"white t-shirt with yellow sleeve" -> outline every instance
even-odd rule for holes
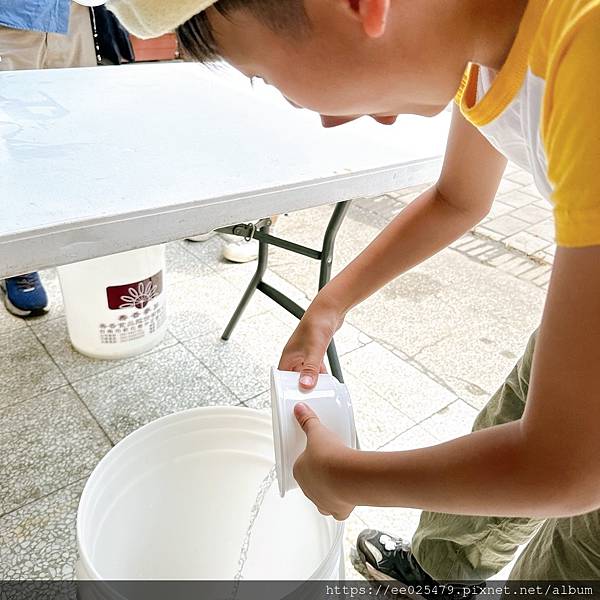
[[[569,247],[600,245],[600,0],[529,0],[516,40],[504,65],[499,72],[473,64],[469,66],[457,97],[462,112],[503,155],[531,173],[540,192],[553,204],[557,245]]]

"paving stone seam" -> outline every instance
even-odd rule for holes
[[[465,403],[469,407],[474,409],[479,412],[481,409],[472,405],[466,400],[454,393],[455,398],[453,400],[430,415],[417,421],[408,429],[401,432],[394,438],[381,444],[377,449],[378,450],[391,443],[398,438],[406,434],[418,426],[421,426],[435,416],[445,413],[452,406],[461,402]],[[441,443],[436,436],[433,436],[436,440],[437,445]]]
[[[408,364],[412,366],[428,377],[433,381],[458,398],[460,398],[456,392],[444,380],[421,363],[415,356],[421,352],[420,349],[416,354],[411,356],[401,349],[394,346],[377,337],[366,333],[360,329],[357,325],[353,325],[357,330],[371,338],[371,342],[370,343],[375,342],[383,347],[391,350],[399,358]],[[352,352],[365,347],[368,343],[357,349],[352,350]],[[350,353],[347,353],[343,356],[346,356]],[[397,354],[398,351],[401,355]]]
[[[48,498],[48,497],[58,493],[69,487],[81,482],[86,481],[92,473],[93,469],[87,474],[83,477],[77,479],[63,485],[47,493],[46,493],[39,497],[32,500],[28,501],[21,505],[3,513],[0,513],[0,521],[4,518],[10,515],[27,507],[30,507],[35,504]]]
[[[205,336],[210,333],[214,332],[220,337],[226,326],[224,323],[221,327],[212,329],[199,334],[189,338],[181,338],[176,335],[171,329],[168,329],[168,333],[180,344],[184,344]],[[249,318],[254,318],[270,313],[270,309],[266,308],[262,311],[254,314]],[[243,315],[242,318],[248,318],[247,315]],[[152,351],[149,352],[144,354],[144,355],[152,353]],[[168,312],[168,306],[167,309]]]
[[[36,399],[47,394],[54,393],[59,391],[67,387],[71,387],[68,381],[66,383],[61,385],[58,387],[38,393],[32,395],[28,397],[7,405],[0,408],[0,414],[4,411],[8,409],[13,408],[31,400]]]
[[[30,327],[29,326],[29,330],[33,335],[36,340],[42,347],[44,351],[51,361],[56,367],[59,372],[63,377],[68,384],[70,383],[68,379],[65,374],[55,360],[46,347],[36,334],[35,330]],[[49,393],[65,387],[66,386],[62,385],[55,388],[35,395],[25,399],[23,401]],[[8,406],[14,406],[22,402],[18,402]],[[9,331],[5,333],[11,333]],[[7,406],[2,408],[8,408]],[[27,320],[25,320],[27,325]]]
[[[383,443],[374,450],[379,451],[381,449],[397,440],[399,438],[407,434],[418,427],[420,427],[419,423],[416,423],[408,429],[398,434],[391,440]],[[426,418],[428,419],[435,415],[438,411]],[[420,421],[421,424],[424,421]]]
[[[454,390],[438,375],[429,369],[420,362],[417,358],[413,357],[409,357],[407,360],[408,363],[416,368],[431,379],[436,383],[450,392],[458,398],[460,398],[455,390]]]
[[[102,432],[112,447],[115,445],[106,431],[77,391],[62,368],[50,353],[42,341],[36,334],[35,330],[32,331],[35,337],[44,348],[46,352],[50,357],[52,361],[68,383],[68,386],[62,386],[65,387],[69,387],[81,403],[92,419]],[[109,369],[110,370],[116,368],[116,366]],[[95,375],[89,376],[94,377]]]
[[[152,355],[174,347],[182,343],[168,328],[167,332],[173,337],[174,342],[165,344],[164,340],[155,347],[139,355],[113,361],[107,360],[108,363],[113,362],[113,366],[108,366],[102,371],[81,377],[76,376],[74,377],[69,376],[61,367],[51,354],[41,338],[38,335],[35,329],[31,328],[32,332],[38,341],[44,348],[44,349],[58,369],[60,373],[64,376],[68,383],[72,384],[79,383],[97,375],[106,373],[134,361],[140,357]],[[66,344],[71,344],[68,339]],[[73,349],[74,353],[78,351]]]
[[[451,335],[449,334],[443,338],[421,349],[413,356],[408,355],[404,358],[399,356],[405,362],[418,370],[454,396],[454,399],[445,406],[439,409],[430,415],[416,422],[411,416],[409,419],[418,425],[447,408],[458,401],[463,401],[471,407],[479,410],[478,406],[474,406],[467,400],[457,393],[446,381],[423,365],[416,357],[423,349],[434,346]],[[371,336],[372,342],[379,343],[383,348],[390,345],[380,340],[377,337]],[[366,386],[379,396],[378,392],[365,382]],[[465,383],[472,383],[467,380],[456,378]],[[393,404],[394,408],[404,415],[404,413]],[[410,430],[406,430],[397,436],[402,435]],[[485,389],[486,395],[491,395]],[[351,351],[361,350],[358,348]],[[382,445],[385,445],[390,442],[386,442]],[[354,325],[355,328],[360,329]],[[411,429],[415,426],[411,426]]]
[[[141,354],[124,359],[115,361],[115,364],[103,370],[93,374],[81,377],[76,376],[71,379],[69,377],[65,372],[65,376],[71,384],[80,383],[96,376],[110,372],[118,368],[129,364],[140,358],[157,354],[182,344],[170,331],[168,331],[174,339],[173,343],[164,344],[164,342],[159,343],[156,347]]]
[[[98,426],[110,444],[111,448],[115,446],[115,444],[101,423],[96,417],[82,397],[72,385],[70,387],[91,417]]]
[[[269,389],[265,389],[250,397],[243,401],[241,401],[241,404],[247,407],[248,405],[247,403],[258,398],[260,396],[266,392],[270,391]]]
[[[342,357],[340,356],[348,357],[352,354],[356,352],[365,348],[371,344],[377,341],[374,337],[371,341],[364,344],[356,348],[354,348],[346,352],[342,355],[339,356]],[[361,333],[365,335],[367,335],[355,325],[351,325]],[[379,342],[382,347],[384,345]]]
[[[247,401],[257,396],[254,396],[250,399],[242,400],[239,397],[219,375],[202,360],[199,356],[195,354],[193,350],[187,346],[186,347],[186,343],[193,340],[187,340],[180,343],[189,354],[196,360],[214,377],[222,384],[237,401],[238,399],[237,405],[243,404]],[[256,395],[259,395],[267,391],[266,389],[261,391]],[[196,337],[202,337],[201,335]]]
[[[41,325],[52,322],[65,317],[65,313],[55,314],[52,311],[52,305],[50,305],[50,311],[47,315],[42,318],[38,317],[38,318],[34,317],[28,318],[23,319],[27,327],[28,327],[33,331],[35,331],[34,328],[37,325]]]
[[[445,335],[441,338],[437,339],[429,344],[426,345],[419,348],[411,357],[418,361],[418,356],[425,351],[430,349],[436,346],[440,343],[454,336],[454,331]]]
[[[378,390],[369,383],[369,381],[365,380],[359,378],[362,384],[364,385],[380,399],[387,403],[389,405],[412,423],[414,423],[409,428],[399,433],[396,437],[405,433],[410,429],[411,429],[417,424],[426,420],[438,412],[437,411],[426,417],[420,421],[417,421],[412,417],[403,412],[398,406],[388,400],[384,396],[380,394]],[[389,440],[385,442],[384,441],[383,445],[390,443],[391,440]],[[356,377],[358,377],[352,373],[352,371],[347,371]],[[456,399],[457,399],[456,393],[452,392]],[[455,400],[453,400],[450,404],[454,402]]]

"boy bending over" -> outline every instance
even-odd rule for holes
[[[301,385],[311,389],[323,367],[325,350],[348,311],[393,279],[443,249],[479,222],[489,211],[508,158],[533,174],[538,189],[553,205],[558,247],[542,321],[519,362],[476,420],[472,434],[430,448],[392,453],[356,451],[344,447],[303,404],[295,413],[307,436],[307,447],[295,466],[295,478],[320,511],[344,520],[358,505],[414,507],[425,510],[412,544],[370,529],[358,535],[357,554],[371,577],[426,584],[441,580],[484,581],[510,562],[518,546],[530,541],[510,576],[515,579],[600,579],[600,170],[600,0],[224,0],[192,0],[163,3],[158,0],[114,0],[109,5],[136,35],[153,36],[175,27],[186,55],[203,62],[221,57],[249,77],[259,77],[278,88],[291,103],[320,113],[324,126],[335,126],[367,114],[383,124],[392,123],[400,112],[433,116],[456,98],[446,157],[439,181],[404,210],[379,236],[317,295],[283,351],[280,369],[301,371]]]

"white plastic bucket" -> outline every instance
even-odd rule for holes
[[[69,337],[74,348],[81,353],[95,358],[108,359],[118,359],[140,354],[159,344],[167,331],[166,306],[166,295],[163,285],[165,269],[165,245],[160,245],[66,265],[58,268],[64,303]]]
[[[274,464],[271,418],[268,414],[240,407],[207,407],[193,409],[159,419],[134,432],[112,449],[97,466],[85,486],[78,510],[77,533],[79,556],[76,572],[78,580],[231,580],[237,571],[239,556],[259,486]],[[343,580],[342,540],[343,524],[320,514],[298,489],[280,499],[276,485],[271,485],[253,529],[246,563],[242,575],[243,580]],[[111,598],[108,581],[104,594],[93,597]]]

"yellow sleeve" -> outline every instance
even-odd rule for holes
[[[556,229],[556,241],[559,246],[580,247],[600,244],[600,10],[595,10],[576,26],[553,58],[547,84],[543,132],[550,181],[554,187],[553,200]]]

